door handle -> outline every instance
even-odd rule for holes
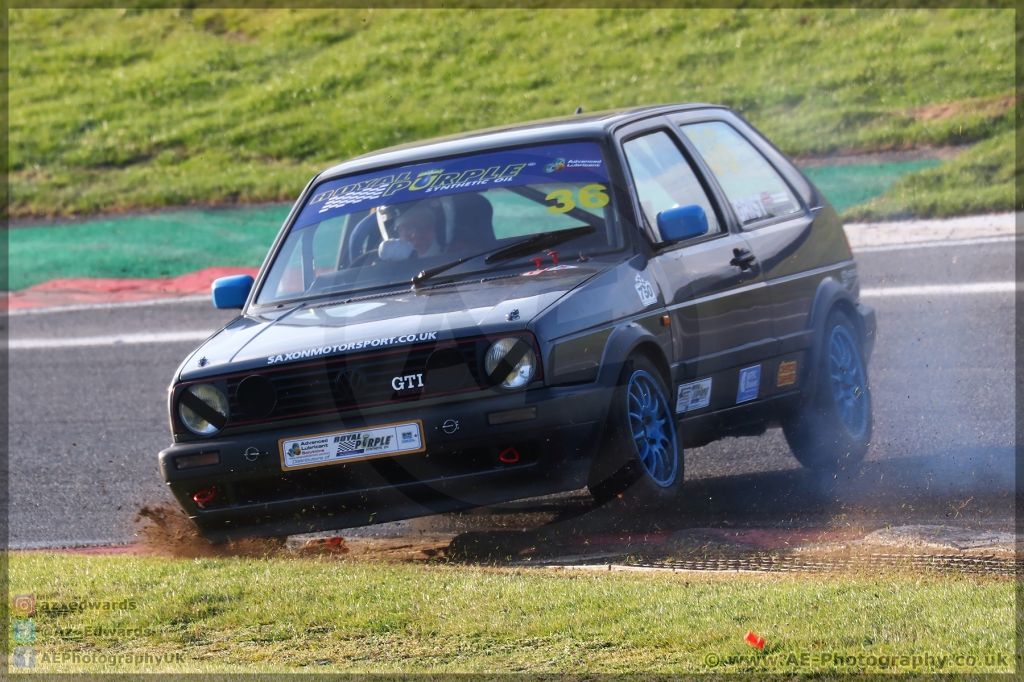
[[[731,265],[736,266],[745,271],[751,268],[751,264],[755,261],[755,257],[753,253],[744,248],[733,248],[734,257],[730,262]]]

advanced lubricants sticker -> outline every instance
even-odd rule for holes
[[[283,471],[372,458],[397,454],[409,454],[426,450],[422,435],[422,423],[418,420],[408,422],[314,435],[296,439],[283,439],[279,442]]]

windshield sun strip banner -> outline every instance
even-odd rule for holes
[[[593,142],[575,142],[481,154],[444,161],[434,161],[347,177],[322,183],[315,189],[291,229],[297,230],[330,218],[380,206],[397,204],[432,196],[439,196],[502,187],[559,183],[609,183],[608,173],[599,144]]]

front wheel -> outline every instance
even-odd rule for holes
[[[866,453],[872,431],[871,398],[862,348],[854,326],[846,315],[839,311],[833,311],[827,321],[817,372],[817,382],[796,415],[783,423],[784,434],[796,458],[803,466],[816,471],[837,472],[860,462]]]
[[[668,398],[669,393],[657,367],[644,355],[635,355],[626,360],[619,383],[614,392],[609,415],[608,434],[592,470],[589,488],[599,504],[619,497],[631,508],[655,507],[666,504],[676,498],[683,479],[682,445],[677,430],[675,416]]]

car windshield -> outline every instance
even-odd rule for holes
[[[615,212],[607,167],[600,146],[594,142],[568,142],[426,162],[327,181],[313,189],[273,262],[257,298],[258,305],[319,296],[349,293],[410,282],[416,274],[434,269],[449,276],[515,267],[535,269],[528,259],[542,256],[545,268],[555,265],[553,252],[562,251],[562,257],[622,248],[622,238]],[[541,240],[536,235],[565,231]],[[464,261],[451,268],[441,267],[458,261]],[[506,249],[522,242],[522,248]]]

